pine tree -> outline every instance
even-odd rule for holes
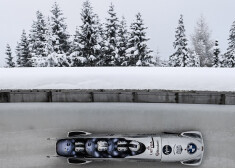
[[[85,62],[82,62],[81,62],[79,58],[81,57],[81,53],[80,38],[79,39],[80,33],[78,27],[76,27],[74,38],[72,42],[71,47],[69,53],[70,56],[69,57],[70,66],[75,67],[83,66],[85,65],[83,64],[87,62],[85,57],[83,57]]]
[[[114,6],[115,5],[111,4],[108,11],[108,18],[106,18],[105,31],[105,42],[106,40],[105,47],[104,65],[107,66],[111,66],[116,64],[117,61],[117,64],[120,64],[120,59],[118,54],[117,41],[118,31],[117,33],[119,26],[118,19],[114,10]]]
[[[18,47],[17,48],[18,61],[16,62],[18,62],[20,67],[32,67],[31,57],[29,49],[29,44],[27,36],[25,30],[23,30],[23,32],[21,36],[21,40]]]
[[[118,56],[119,60],[116,60],[115,65],[120,66],[120,65],[122,66],[126,66],[128,65],[128,61],[126,55],[127,46],[128,42],[128,33],[126,21],[124,17],[123,16],[121,22],[120,20],[120,25],[118,31],[117,45],[118,51]]]
[[[14,64],[13,59],[10,45],[8,44],[7,43],[6,49],[6,53],[5,53],[7,57],[6,58],[6,62],[7,66],[6,67],[10,68],[15,67],[15,62]]]
[[[170,66],[175,67],[185,67],[189,66],[189,58],[188,53],[187,42],[188,40],[186,39],[185,30],[183,19],[183,15],[181,15],[179,20],[179,24],[177,28],[176,29],[176,33],[175,37],[176,39],[173,45],[176,50],[176,52],[171,56],[170,57],[169,62]]]
[[[150,66],[152,63],[152,56],[151,54],[152,52],[153,51],[148,48],[147,43],[149,40],[150,39],[146,37],[146,32],[147,27],[144,27],[144,25],[142,17],[140,13],[139,12],[136,16],[136,21],[131,24],[130,29],[131,29],[130,36],[128,42],[128,51],[127,49],[128,65],[131,66]]]
[[[47,47],[48,43],[47,38],[48,27],[45,20],[43,15],[41,12],[37,11],[36,13],[37,19],[38,20],[34,21],[32,26],[31,33],[29,37],[29,41],[30,53],[32,57],[32,62],[33,66],[46,66],[41,62],[46,58],[44,57],[48,56]]]
[[[229,46],[227,50],[227,53],[225,55],[225,67],[235,67],[235,21],[234,21],[230,30],[230,33],[228,41],[229,41]]]
[[[214,53],[212,61],[212,66],[215,67],[219,67],[220,66],[220,62],[219,58],[220,52],[218,41],[217,39],[215,42],[215,45],[213,49],[213,53]]]
[[[69,39],[69,35],[67,32],[67,26],[65,22],[65,17],[64,19],[63,14],[60,8],[59,9],[59,5],[55,2],[53,6],[52,7],[52,11],[51,9],[52,14],[51,21],[52,37],[52,44],[54,52],[58,54],[65,54],[69,51],[70,47]]]
[[[46,27],[47,27],[46,30],[46,38],[45,36],[46,41],[45,48],[46,56],[47,56],[52,53],[54,52],[53,41],[54,37],[53,39],[53,33],[51,24],[50,17],[47,18]]]
[[[219,67],[226,67],[226,61],[225,54],[220,54],[219,59]]]
[[[154,66],[159,67],[163,66],[162,63],[161,57],[160,56],[160,52],[157,50],[156,49],[153,61]]]
[[[17,43],[15,51],[17,60],[16,61],[16,65],[17,67],[21,67],[22,65],[21,56],[21,52],[20,45],[17,41]]]
[[[189,62],[188,66],[191,67],[200,67],[200,56],[194,51],[190,51],[189,49]]]
[[[43,49],[44,51],[45,57],[40,57],[42,56],[37,57],[33,57],[32,59],[34,64],[34,66],[47,67],[56,67],[67,66],[69,65],[68,60],[68,58],[66,54],[61,54],[57,53],[54,51],[54,47],[53,43],[55,39],[55,38],[53,35],[53,33],[51,23],[51,19],[48,17],[47,21],[45,21],[46,23],[45,34],[45,38],[46,42],[43,44],[45,45]]]
[[[99,23],[97,15],[93,13],[93,10],[89,1],[88,0],[83,3],[83,8],[81,14],[82,24],[80,27],[80,32],[77,28],[75,38],[73,44],[74,51],[78,52],[77,53],[77,58],[74,60],[76,64],[80,64],[84,62],[83,64],[87,66],[95,66],[97,61],[97,57],[99,57],[100,51],[100,47],[98,39],[99,37]],[[85,63],[84,61],[85,58]]]
[[[213,52],[212,48],[213,48],[214,45],[211,39],[210,40],[211,34],[207,24],[203,16],[199,19],[195,28],[194,34],[191,36],[193,49],[200,57],[200,65],[203,67],[208,66],[212,66]]]
[[[98,52],[97,57],[96,66],[104,66],[105,64],[105,37],[104,24],[99,22],[98,21],[98,28],[97,32],[99,36],[98,37],[98,43],[99,49],[97,50]],[[97,20],[99,21],[99,19],[97,15]]]

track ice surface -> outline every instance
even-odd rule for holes
[[[235,138],[235,106],[205,105],[162,104],[106,103],[39,103],[22,103],[14,104],[0,104],[0,168],[30,168],[34,167],[61,168],[74,168],[79,166],[73,165],[68,165],[65,158],[52,158],[48,159],[46,156],[55,154],[55,142],[45,140],[49,137],[64,138],[69,130],[83,130],[96,133],[155,133],[165,131],[179,132],[190,130],[197,130],[202,132],[204,137],[205,149],[203,164],[199,167],[206,168],[212,168],[216,167],[225,168],[230,168],[235,167],[235,152],[234,148]],[[81,166],[87,168],[94,167],[99,168],[108,167],[119,168],[117,167],[154,168],[158,167],[167,168],[171,168],[186,167],[177,163],[140,162],[136,163],[124,162],[104,162],[102,163],[93,163]]]

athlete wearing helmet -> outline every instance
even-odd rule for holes
[[[85,148],[84,146],[85,146],[83,142],[75,142],[75,152],[82,152],[86,149]]]
[[[118,141],[117,144],[117,151],[122,152],[124,152],[128,150],[127,146],[127,142],[125,141]]]
[[[136,152],[139,151],[140,147],[140,143],[136,141],[131,141],[129,144],[129,148],[132,152]]]
[[[100,151],[107,151],[108,147],[108,143],[105,141],[101,141],[103,140],[99,141],[98,140],[97,145],[98,145],[97,150]]]

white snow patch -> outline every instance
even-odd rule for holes
[[[235,69],[229,68],[180,68],[158,67],[94,67],[60,68],[51,68],[0,68],[0,89],[153,89],[176,90],[192,90],[215,91],[235,91]]]

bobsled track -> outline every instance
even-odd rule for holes
[[[30,168],[34,167],[61,168],[74,168],[78,165],[68,165],[65,158],[47,158],[46,155],[55,155],[55,142],[46,140],[50,137],[59,138],[65,137],[67,132],[71,130],[81,130],[98,133],[153,133],[166,131],[177,132],[192,130],[197,130],[203,133],[205,148],[203,163],[200,167],[205,168],[213,168],[217,167],[224,168],[230,168],[235,167],[235,152],[234,148],[235,136],[235,106],[231,105],[203,105],[181,104],[121,103],[12,103],[6,104],[2,103],[0,107],[0,168]],[[100,168],[107,167],[144,167],[154,168],[158,167],[167,168],[187,167],[177,163],[139,162],[138,163],[124,162],[107,162],[103,163],[92,163],[82,166],[87,168],[92,167]]]

